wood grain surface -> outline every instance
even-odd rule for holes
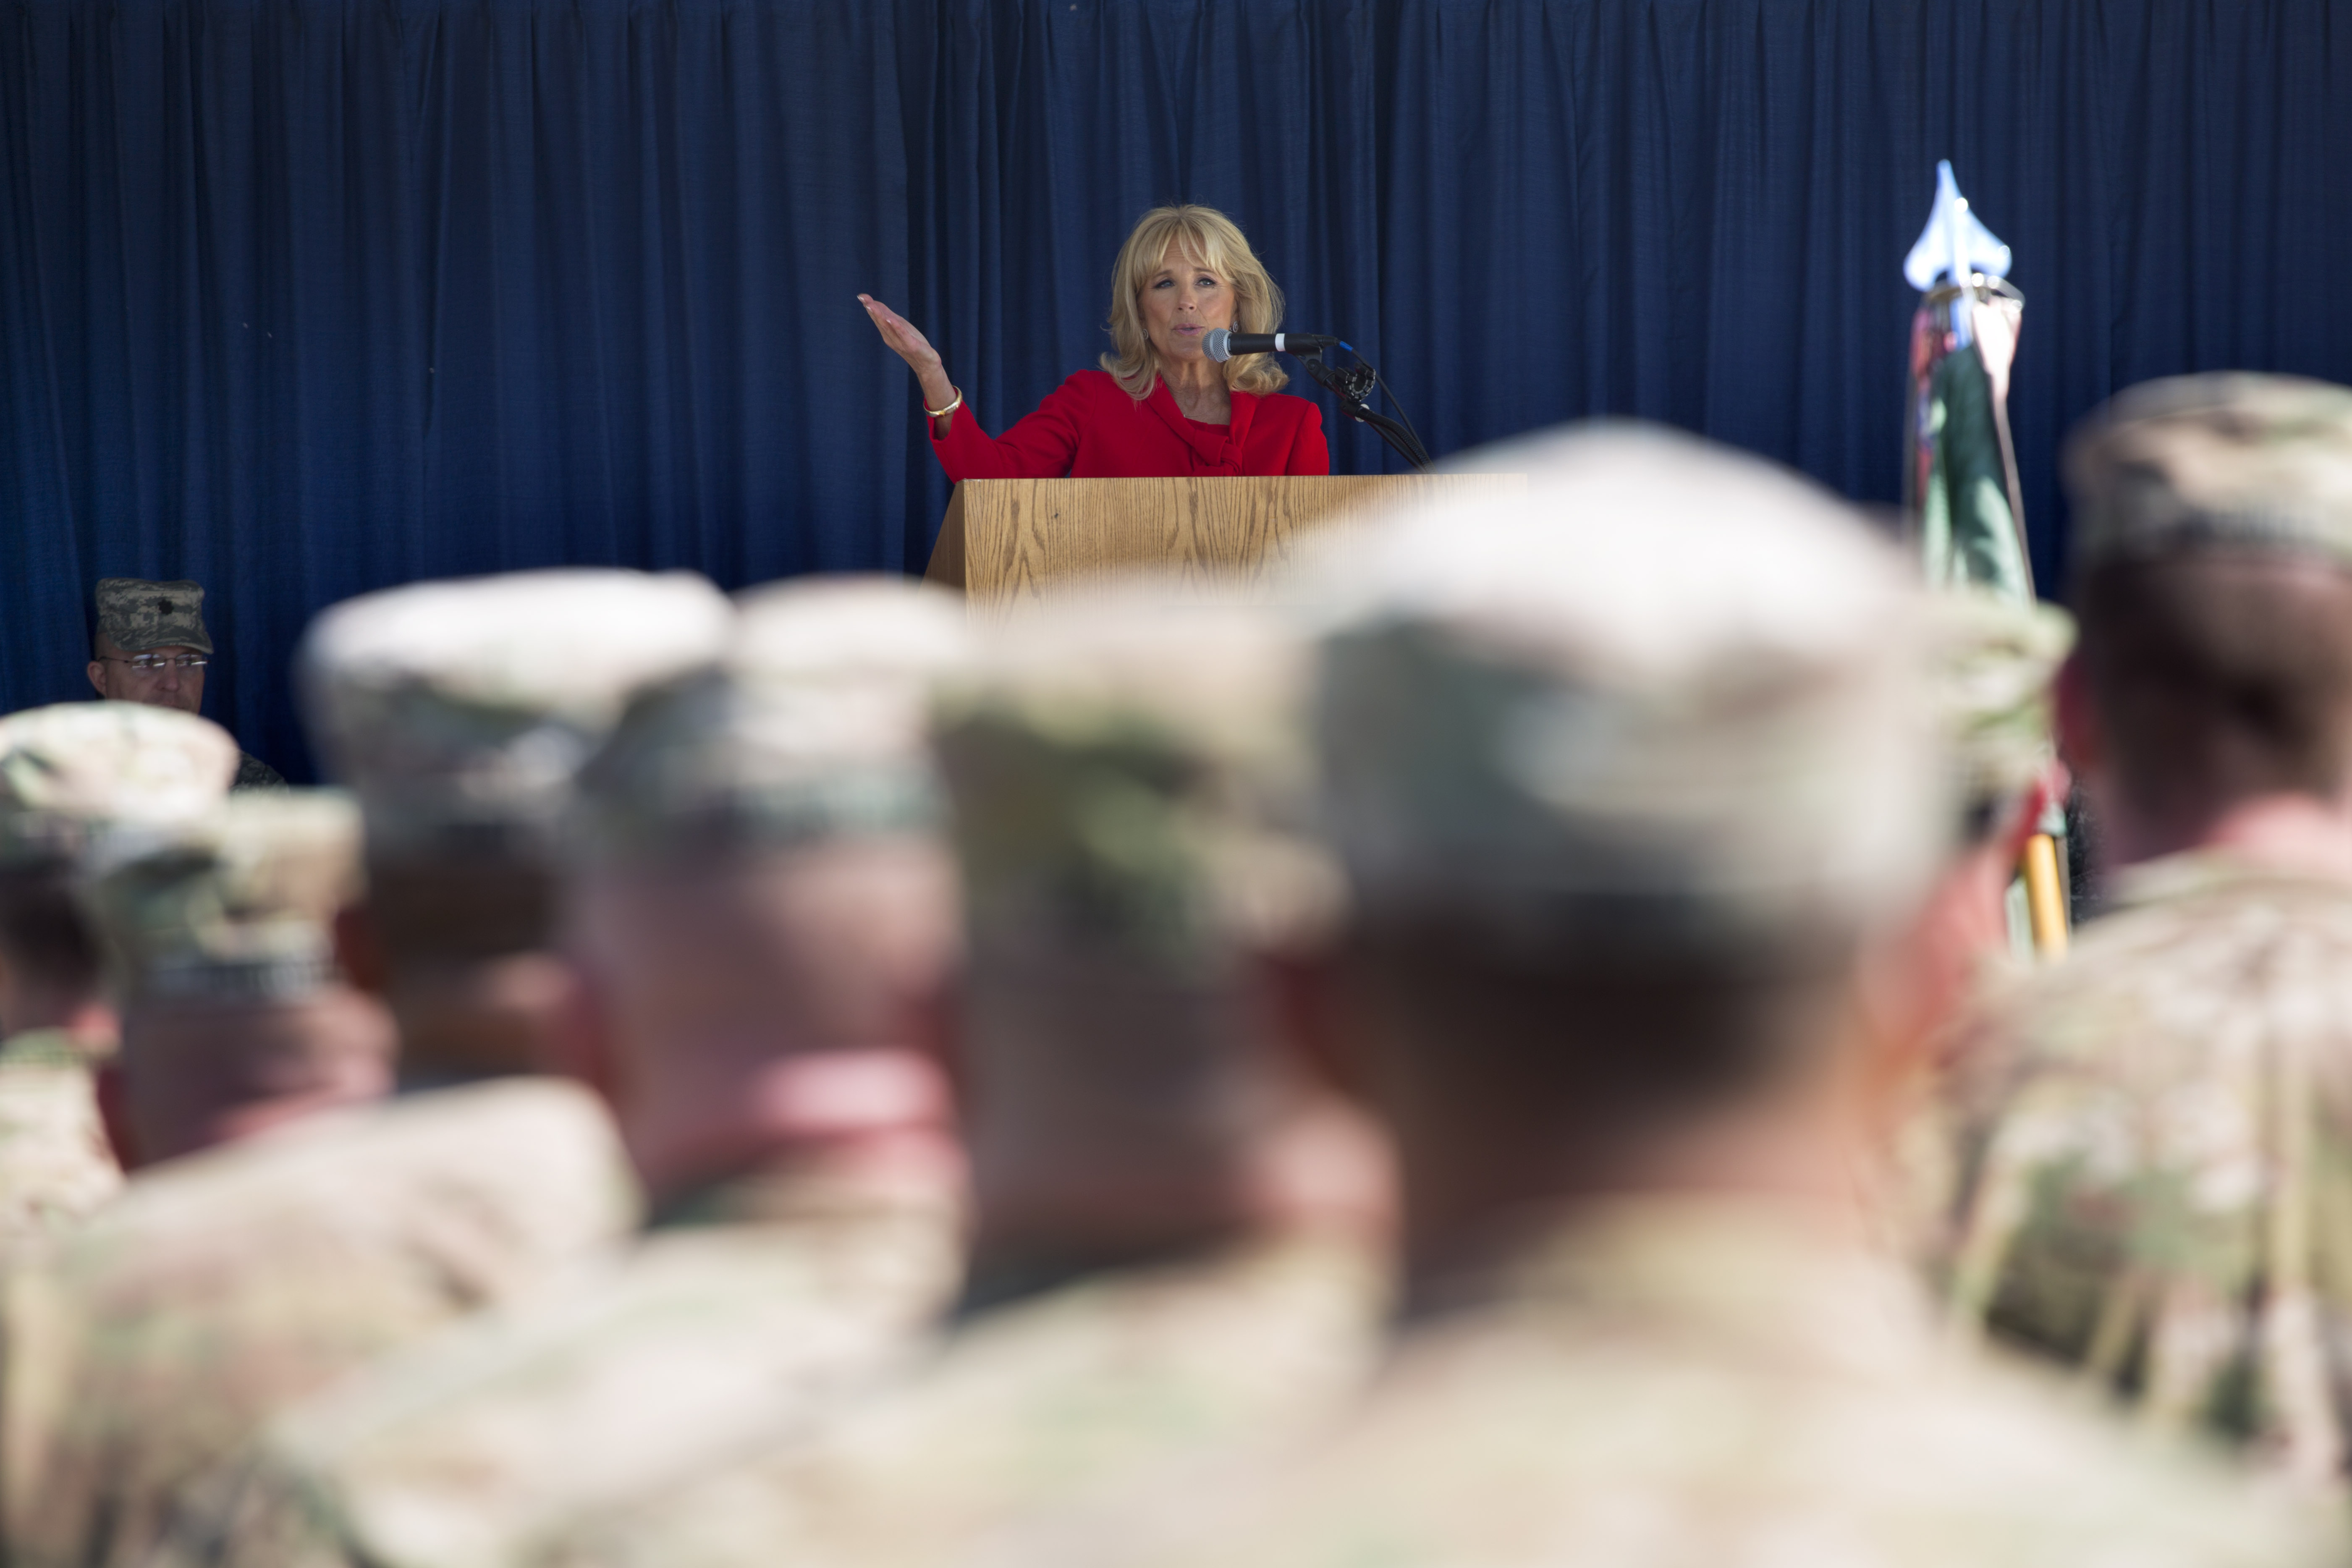
[[[957,486],[926,578],[966,591],[976,616],[991,620],[1014,615],[1056,593],[1150,574],[1174,582],[1181,592],[1216,597],[1258,598],[1270,595],[1307,534],[1355,525],[1418,496],[1433,499],[1524,492],[1524,474],[1468,474],[1434,476],[974,480]]]

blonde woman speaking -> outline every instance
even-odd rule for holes
[[[918,374],[934,450],[950,479],[1328,474],[1328,454],[1318,407],[1303,398],[1276,395],[1288,379],[1271,354],[1243,354],[1219,363],[1207,356],[1203,339],[1217,327],[1243,333],[1270,333],[1280,322],[1283,297],[1237,226],[1213,208],[1184,205],[1154,208],[1137,222],[1114,267],[1109,321],[1117,352],[1102,355],[1101,369],[1074,373],[1031,414],[996,438],[984,433],[925,334],[878,300],[858,296],[884,340]]]

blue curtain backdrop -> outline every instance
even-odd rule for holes
[[[284,665],[306,618],[337,597],[405,579],[564,562],[696,567],[727,585],[812,570],[920,568],[946,490],[919,434],[912,379],[880,347],[851,295],[871,290],[929,329],[984,421],[1000,428],[1102,349],[1108,262],[1136,213],[1171,197],[1213,203],[1240,219],[1290,295],[1290,325],[1346,334],[1380,363],[1439,453],[1575,416],[1614,412],[1672,421],[1788,461],[1864,500],[1896,496],[1907,292],[1898,272],[1946,154],[1986,221],[2014,247],[2029,308],[2013,403],[2038,573],[2057,582],[2063,534],[2053,457],[2064,425],[2119,384],[2182,369],[2254,365],[2352,379],[2352,15],[2317,0],[0,0],[0,708],[82,695],[89,584],[115,574],[202,579],[222,655],[207,705],[260,754],[305,771]],[[1385,451],[1331,416],[1341,470],[1379,468]]]

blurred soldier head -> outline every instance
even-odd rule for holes
[[[102,1044],[114,1035],[114,1016],[105,1001],[98,942],[70,893],[73,872],[93,838],[112,824],[162,826],[202,815],[224,797],[236,768],[237,748],[225,731],[194,715],[118,703],[81,702],[30,710],[0,719],[0,1039],[36,1028],[60,1028]]]
[[[88,676],[100,698],[197,713],[201,708],[206,667],[215,650],[202,617],[204,589],[192,580],[157,582],[129,578],[105,578],[95,585],[97,621]]]
[[[306,1114],[380,1096],[390,1087],[394,1044],[391,1022],[378,1004],[350,987],[333,957],[334,919],[359,893],[361,826],[355,805],[338,791],[273,791],[235,795],[204,817],[166,827],[116,828],[93,853],[83,893],[107,941],[122,1016],[121,1052],[100,1073],[99,1102],[118,1156],[127,1171],[264,1131]]]
[[[1995,840],[2021,815],[2039,816],[2056,777],[2051,685],[2075,640],[2074,622],[2065,611],[2046,604],[2022,605],[1972,589],[1937,593],[1928,599],[1927,674],[1930,695],[1952,777],[1951,800],[1958,814],[1960,843],[1972,845]]]
[[[570,950],[583,980],[581,1060],[608,1097],[647,1187],[662,1200],[782,1158],[936,1185],[954,1176],[952,1120],[946,1081],[923,1026],[956,948],[954,868],[940,837],[941,800],[923,736],[931,683],[963,654],[961,603],[892,578],[814,581],[761,591],[742,602],[726,661],[643,694],[583,775],[571,834]]]
[[[2052,739],[2053,682],[2074,639],[2074,623],[2066,612],[2047,605],[2024,605],[1966,588],[1932,594],[1927,600],[1927,682],[1958,815],[1951,853],[1922,916],[1929,927],[1917,949],[1924,963],[1941,964],[1937,1011],[1968,987],[1985,961],[2010,950],[2006,897],[2028,839],[2065,791],[2067,780]]]
[[[2075,601],[2083,639],[2060,684],[2061,727],[2065,752],[2093,798],[2108,855],[2121,864],[2210,843],[2230,842],[2308,864],[2322,858],[2352,870],[2344,822],[2352,778],[2352,389],[2286,377],[2231,373],[2153,382],[2122,393],[2074,433],[2064,468],[2074,507]]]
[[[993,1268],[1136,1254],[1302,1220],[1358,1222],[1383,1208],[1382,1173],[1367,1132],[1277,1046],[1267,963],[1312,940],[1328,913],[1336,879],[1300,832],[1307,761],[1300,724],[1307,648],[1296,633],[1250,612],[1121,600],[1068,604],[1013,626],[983,653],[971,679],[944,697],[935,737],[950,790],[964,884],[968,955],[957,1015],[977,1214],[980,1289]]]
[[[1883,1056],[1900,1056],[1869,980],[1874,942],[1908,929],[1949,837],[1951,815],[1919,670],[1921,604],[1891,557],[1835,500],[1767,465],[1663,432],[1599,431],[1534,447],[1524,500],[1445,506],[1355,542],[1323,652],[1316,717],[1326,829],[1349,874],[1350,910],[1335,969],[1334,1037],[1398,1136],[1415,1259],[1426,1270],[1528,1211],[1602,1191],[1694,1185],[1845,1194],[1862,1140],[1876,1136]]]
[[[342,926],[343,958],[356,983],[384,996],[401,1027],[403,1079],[415,1084],[544,1069],[568,978],[552,952],[558,833],[578,769],[608,735],[633,693],[711,663],[723,648],[731,613],[723,596],[699,577],[581,568],[406,586],[344,602],[319,616],[298,652],[297,672],[311,736],[330,771],[357,796],[364,824],[367,900]]]

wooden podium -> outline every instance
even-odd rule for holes
[[[1523,493],[1527,478],[1517,473],[1303,478],[1207,478],[972,480],[957,485],[926,573],[927,581],[964,591],[976,618],[994,620],[1017,615],[1053,593],[1150,572],[1206,596],[1264,597],[1307,533],[1358,524],[1410,499]]]

